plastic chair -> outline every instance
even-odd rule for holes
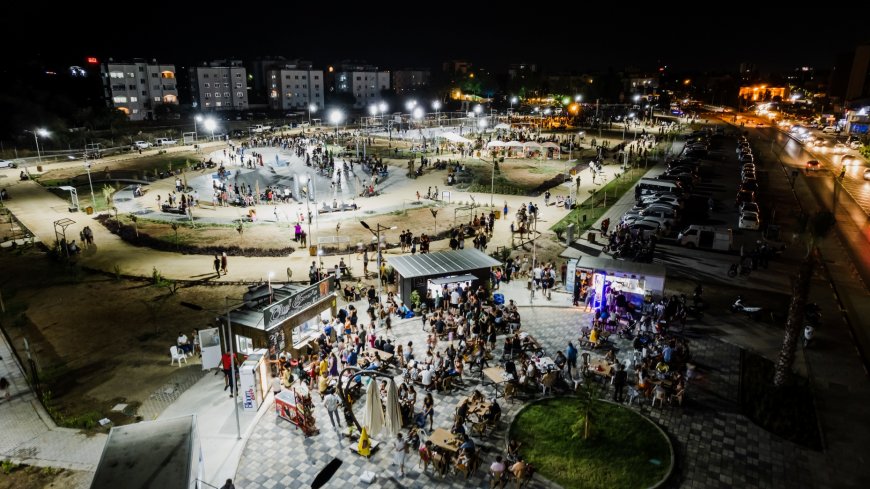
[[[665,402],[666,398],[666,392],[665,390],[660,388],[656,388],[655,390],[654,388],[654,397],[652,401],[652,406],[654,406],[657,399],[660,403],[660,407],[663,407],[663,403]]]
[[[558,374],[555,372],[550,372],[545,374],[541,382],[542,390],[543,395],[546,395],[548,390],[549,390],[552,395],[552,388],[555,383],[557,379]]]
[[[177,360],[179,368],[181,366],[181,362],[184,361],[187,365],[186,356],[184,353],[179,350],[177,346],[170,346],[171,361],[170,365],[173,365]]]
[[[640,397],[640,393],[636,387],[634,386],[629,386],[628,391],[628,404],[631,405],[634,401],[634,400],[639,398]],[[639,403],[640,405],[640,401],[638,401]]]

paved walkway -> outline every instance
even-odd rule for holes
[[[0,336],[0,375],[10,381],[11,399],[0,399],[0,459],[12,461],[16,463],[45,467],[57,467],[88,472],[94,471],[101,455],[107,436],[103,435],[86,436],[77,430],[58,427],[45,411],[39,401],[30,390],[21,368],[9,347],[4,335]],[[80,481],[83,488],[90,486],[90,477],[83,477]]]

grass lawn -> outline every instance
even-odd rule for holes
[[[511,435],[522,443],[521,454],[546,478],[568,488],[646,488],[656,483],[666,475],[670,462],[669,444],[657,429],[639,415],[628,409],[602,402],[597,404],[597,414],[593,416],[592,437],[585,441],[580,438],[573,438],[571,428],[581,417],[582,410],[578,400],[571,398],[555,398],[534,404],[521,412],[511,426]]]
[[[577,205],[564,217],[550,228],[554,232],[563,232],[570,223],[578,224],[575,233],[586,230],[606,211],[609,206],[614,204],[646,173],[645,169],[637,168],[628,170],[621,178],[612,180],[596,191],[595,195],[590,196]],[[582,216],[587,215],[586,223],[582,222]]]

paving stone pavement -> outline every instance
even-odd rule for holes
[[[821,454],[797,446],[765,432],[739,413],[737,402],[740,362],[739,348],[686,328],[698,376],[690,382],[684,406],[651,407],[647,401],[632,408],[653,419],[670,437],[675,449],[676,461],[674,473],[664,486],[671,488],[724,488],[729,487],[780,488],[824,487],[824,483],[808,467],[820,463]],[[496,455],[504,453],[505,431],[524,403],[499,400],[504,412],[498,429],[484,439],[474,438],[483,451],[481,468],[467,480],[455,474],[444,478],[422,473],[416,453],[409,454],[405,477],[400,478],[388,450],[377,450],[368,461],[350,452],[349,445],[330,425],[324,408],[314,394],[315,414],[321,433],[307,439],[291,424],[269,413],[261,419],[243,452],[235,483],[244,489],[308,487],[320,470],[336,456],[344,462],[325,487],[489,487],[487,472]],[[525,307],[521,309],[524,330],[535,336],[549,354],[564,348],[569,340],[578,336],[580,325],[589,323],[589,314],[574,308]],[[435,394],[435,427],[450,427],[456,402],[476,388],[491,396],[492,389],[467,372],[464,387],[453,392]],[[425,345],[425,335],[417,319],[394,324],[394,335],[404,343],[411,339],[417,345]],[[358,481],[363,470],[375,471],[379,478],[372,486]],[[560,487],[536,475],[529,487]],[[626,358],[628,343],[618,339],[621,360]],[[364,402],[356,402],[355,411],[360,420]],[[418,393],[418,409],[422,404],[422,394]]]
[[[170,405],[189,388],[197,382],[205,375],[213,371],[203,371],[201,363],[198,358],[187,358],[191,365],[186,365],[173,372],[165,384],[156,390],[144,401],[138,410],[138,414],[146,421],[154,420]]]

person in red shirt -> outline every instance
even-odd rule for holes
[[[230,397],[233,397],[233,393],[235,388],[235,382],[233,378],[233,360],[238,363],[237,355],[231,356],[229,352],[224,352],[221,357],[221,360],[219,366],[222,370],[225,376],[225,385],[224,392],[228,387],[230,390]]]

